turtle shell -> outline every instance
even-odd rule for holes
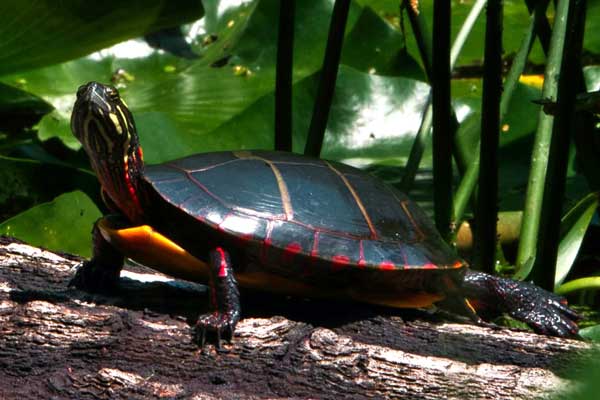
[[[369,174],[344,164],[289,153],[266,151],[238,151],[200,154],[158,165],[145,166],[144,177],[161,199],[192,217],[195,224],[200,224],[217,238],[221,237],[267,265],[305,264],[309,261],[332,269],[351,268],[387,270],[412,269],[448,269],[461,268],[464,264],[442,239],[424,212],[404,194]]]

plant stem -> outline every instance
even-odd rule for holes
[[[546,183],[546,173],[548,166],[548,151],[551,145],[553,133],[554,117],[546,114],[541,109],[538,118],[538,125],[533,146],[532,161],[526,195],[521,236],[516,260],[517,272],[514,276],[519,279],[526,278],[537,255],[538,236],[540,231],[540,220],[544,197],[544,191]],[[558,90],[557,79],[561,71],[562,59],[564,49],[567,24],[567,17],[570,0],[558,0],[555,20],[551,38],[542,94],[543,99],[556,99]],[[566,153],[565,147],[559,150]]]
[[[433,168],[435,223],[438,230],[446,241],[450,241],[453,229],[451,225],[453,209],[452,186],[452,144],[451,125],[450,56],[450,21],[451,9],[449,1],[435,1],[434,5],[433,28],[433,37],[437,39],[433,41],[432,92],[433,120]]]
[[[549,46],[552,30],[549,23],[544,13],[544,17],[539,19],[538,24],[536,28],[536,32],[543,50],[546,55],[548,54],[550,45]],[[530,13],[533,13],[536,8],[542,3],[545,2],[547,7],[548,1],[542,0],[524,0]]]
[[[319,157],[320,155],[334,92],[343,42],[346,24],[348,16],[350,4],[350,0],[336,0],[334,4],[323,65],[321,71],[319,84],[306,144],[304,154],[315,157]]]
[[[565,43],[558,83],[557,100],[557,112],[555,118],[549,152],[540,222],[540,229],[538,243],[538,253],[533,269],[532,278],[539,285],[548,290],[554,290],[557,257],[560,239],[560,225],[566,182],[570,133],[573,125],[577,87],[572,84],[572,79],[580,68],[580,62],[583,37],[583,28],[585,20],[585,6],[586,0],[561,0],[557,4],[555,26],[565,24],[565,35],[563,39]]]
[[[429,29],[426,24],[426,21],[421,11],[417,8],[419,5],[411,2],[410,0],[404,0],[403,3],[408,15],[411,26],[425,71],[427,79],[431,82],[432,70],[432,41]]]
[[[430,96],[427,102],[420,127],[412,146],[402,179],[401,188],[407,193],[412,186],[421,161],[424,150],[431,134],[432,118],[432,105]],[[408,0],[404,1],[409,17],[412,29],[419,48],[421,56],[428,78],[430,79],[431,63],[431,50],[427,51],[426,49],[431,47],[432,40],[425,25],[424,18],[420,17],[420,13],[413,9]],[[451,71],[476,21],[487,1],[488,0],[477,0],[471,9],[458,34],[451,49],[450,64]],[[453,113],[453,126],[457,128],[458,122]],[[418,14],[414,17],[412,13]]]
[[[524,69],[535,38],[535,28],[539,22],[544,16],[548,1],[546,0],[540,0],[537,5],[530,18],[530,23],[528,29],[519,49],[516,54],[510,69],[504,81],[504,90],[501,97],[500,108],[500,120],[503,120],[507,114],[509,105],[520,76]],[[479,153],[476,153],[476,157],[470,162],[457,190],[455,196],[455,218],[459,221],[462,217],[467,204],[475,189],[479,174]]]
[[[595,141],[594,137],[595,121],[592,115],[584,113],[579,116],[576,122],[577,125],[574,130],[574,142],[583,175],[585,176],[592,190],[600,190],[600,178],[597,172],[600,168],[600,146],[594,145]],[[536,30],[545,54],[548,54],[551,30],[547,20],[544,16]],[[575,83],[581,93],[586,91],[585,80],[582,69],[576,73]],[[526,0],[527,5],[530,10],[535,6],[535,0]]]
[[[502,91],[502,27],[503,5],[502,0],[489,0],[486,10],[486,24],[483,81],[481,130],[479,187],[476,213],[475,262],[480,269],[493,274],[495,267],[497,236],[498,166],[498,154],[500,123],[500,102]]]
[[[506,116],[511,99],[520,77],[524,70],[535,39],[535,32],[537,28],[542,22],[546,20],[545,15],[549,0],[538,0],[535,7],[532,11],[530,17],[530,23],[519,48],[514,58],[510,69],[506,77],[504,84],[504,90],[500,106],[501,121]]]
[[[467,17],[464,21],[462,26],[456,37],[450,53],[450,59],[451,69],[454,66],[463,47],[471,31],[488,0],[476,0],[471,9]]]
[[[556,293],[560,295],[566,295],[572,292],[580,290],[600,289],[600,277],[594,276],[596,277],[589,277],[576,279],[565,283],[556,289]]]
[[[280,0],[280,6],[277,57],[275,91],[275,149],[282,151],[292,151],[292,84],[293,62],[294,26],[295,0]]]
[[[411,147],[411,149],[405,168],[400,185],[401,189],[405,192],[408,193],[413,185],[422,157],[424,151],[430,138],[431,132],[433,113],[431,92],[427,100],[425,111],[423,115],[419,129]]]

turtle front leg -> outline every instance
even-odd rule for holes
[[[75,275],[69,283],[69,287],[75,287],[79,289],[91,292],[105,292],[114,289],[118,281],[124,262],[124,256],[105,240],[100,231],[98,224],[101,220],[100,218],[94,225],[92,232],[93,254],[91,260],[83,262],[79,267]]]
[[[478,303],[486,310],[499,313],[506,313],[516,319],[526,323],[539,333],[555,336],[568,337],[577,335],[578,329],[576,322],[580,317],[577,313],[568,307],[566,299],[527,282],[518,281],[494,276],[480,272],[467,270],[462,286],[463,295],[469,299],[475,299],[474,303]]]
[[[219,247],[210,252],[210,299],[209,299],[212,312],[200,316],[195,327],[195,339],[203,348],[206,338],[207,331],[216,332],[216,344],[219,349],[222,336],[226,333],[228,341],[231,341],[235,327],[240,318],[241,309],[240,305],[238,284],[234,276],[229,255],[226,251]]]

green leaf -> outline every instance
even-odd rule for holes
[[[203,14],[202,3],[197,0],[190,0],[174,2],[163,0],[137,0],[127,1],[109,0],[101,2],[92,2],[77,0],[49,1],[39,1],[3,0],[0,4],[0,75],[53,64],[82,56],[126,39],[140,36],[167,26],[174,26],[200,18]]]
[[[52,106],[40,98],[36,96],[19,89],[6,85],[0,83],[0,129],[12,131],[18,131],[26,127],[33,125],[43,115],[52,110]],[[0,147],[3,145],[0,142]]]
[[[593,91],[600,90],[600,66],[594,65],[596,66],[588,66],[584,68],[584,74],[586,86],[589,91]]]
[[[405,160],[420,122],[421,113],[429,92],[429,86],[421,82],[401,77],[383,77],[357,71],[344,65],[340,67],[322,154],[324,158],[343,160],[357,164],[365,165],[394,157],[397,163]],[[241,143],[248,148],[272,148],[274,124],[273,117],[274,99],[273,94],[269,93],[237,116],[211,133],[211,139],[226,143]],[[314,95],[318,77],[312,76],[294,85],[293,113],[294,149],[301,152],[309,125]]]
[[[25,73],[2,77],[2,81],[14,84],[20,82],[20,87],[37,94],[55,106],[56,112],[45,117],[39,125],[39,137],[43,140],[57,136],[73,149],[79,146],[70,136],[69,119],[77,86],[91,80],[109,82],[117,69],[122,68],[133,78],[122,86],[121,93],[131,108],[138,123],[147,160],[151,162],[158,162],[202,151],[272,146],[272,106],[268,114],[256,116],[260,121],[255,125],[246,120],[245,126],[239,123],[257,101],[268,98],[273,101],[277,37],[273,34],[272,21],[277,19],[278,1],[249,2],[228,9],[220,15],[212,2],[207,7],[207,15],[212,17],[206,23],[206,31],[217,35],[217,40],[203,49],[203,57],[196,61],[180,60],[171,56],[154,52],[143,58],[129,59],[108,55],[98,60],[87,58]],[[311,1],[297,4],[297,26],[294,65],[294,79],[300,92],[307,76],[311,79],[321,66],[332,4],[329,0]],[[381,54],[397,55],[402,36],[367,9],[363,10],[354,5],[351,9],[348,25],[348,37],[361,37],[365,43],[378,43]],[[403,69],[393,63],[391,58],[382,56],[369,64],[378,70],[400,73]],[[294,118],[308,123],[314,95],[312,91],[301,94],[304,107]],[[362,68],[364,59],[346,49],[346,62]],[[345,96],[354,96],[357,89],[374,93],[375,87],[353,87],[349,90],[337,85]],[[221,59],[225,55],[230,56],[228,63],[220,67],[210,67],[214,61]],[[306,129],[304,125],[295,138],[296,143],[303,142]],[[353,107],[374,107],[363,99],[361,103]],[[357,96],[376,98],[366,92]],[[415,64],[411,62],[406,69],[408,73]],[[393,87],[389,91],[398,92],[399,88]],[[370,123],[378,122],[372,117]],[[354,45],[350,40],[348,48]],[[416,113],[411,120],[419,117]]]
[[[73,150],[78,150],[81,146],[78,140],[73,135],[70,128],[70,115],[63,112],[65,111],[55,110],[44,116],[36,126],[38,130],[38,138],[43,141],[47,140],[53,137],[57,137],[69,148]]]
[[[598,193],[591,193],[585,197],[566,213],[561,222],[561,240],[559,246],[555,279],[555,287],[560,286],[569,272],[578,253],[585,234],[599,203]]]
[[[87,256],[91,256],[91,230],[93,223],[102,215],[94,204],[83,192],[76,191],[61,195],[51,202],[42,204],[15,216],[0,224],[0,234],[16,237],[33,245],[57,251],[62,251]]]
[[[7,114],[5,115],[14,114],[36,112],[43,114],[50,111],[52,107],[40,98],[27,92],[4,84],[0,84],[0,114]]]
[[[49,201],[64,192],[78,189],[83,190],[91,197],[98,201],[99,197],[98,182],[93,174],[73,167],[65,163],[48,163],[30,160],[11,158],[0,156],[0,221],[39,203]]]
[[[421,80],[425,80],[424,72],[415,60],[406,53],[404,37],[400,32],[373,12],[370,7],[365,7],[354,27],[345,39],[346,45],[343,49],[341,57],[341,63],[367,73],[381,75],[410,77]]]
[[[585,339],[591,340],[596,342],[600,342],[600,325],[593,325],[595,326],[590,326],[579,330],[579,335]]]

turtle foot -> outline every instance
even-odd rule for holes
[[[531,283],[498,277],[475,271],[468,270],[463,283],[466,298],[474,298],[486,308],[496,312],[505,313],[516,319],[526,323],[536,332],[547,335],[563,337],[577,337],[578,331],[577,321],[581,318],[575,311],[568,307],[567,301],[563,297],[547,291]]]
[[[507,313],[514,318],[522,321],[528,324],[537,332],[542,334],[563,337],[575,337],[578,333],[578,327],[576,323],[581,317],[575,311],[568,307],[566,299],[562,297],[538,287],[528,282],[513,282],[512,283],[513,288],[507,300]]]
[[[213,332],[216,336],[216,347],[220,349],[223,336],[231,343],[235,327],[240,318],[240,305],[239,292],[228,252],[221,248],[217,248],[210,253],[210,294],[209,298],[210,306],[213,312],[201,315],[196,323],[194,337],[195,340],[202,348],[206,341],[207,332]]]
[[[119,277],[120,271],[100,265],[92,259],[91,261],[86,261],[79,265],[76,273],[67,286],[94,293],[103,293],[112,291],[116,288]]]
[[[231,313],[227,313],[213,312],[213,313],[201,315],[198,320],[194,329],[194,340],[203,348],[206,341],[207,332],[216,334],[216,339],[215,344],[217,348],[221,349],[221,341],[224,339],[231,343],[235,327],[238,318]]]

